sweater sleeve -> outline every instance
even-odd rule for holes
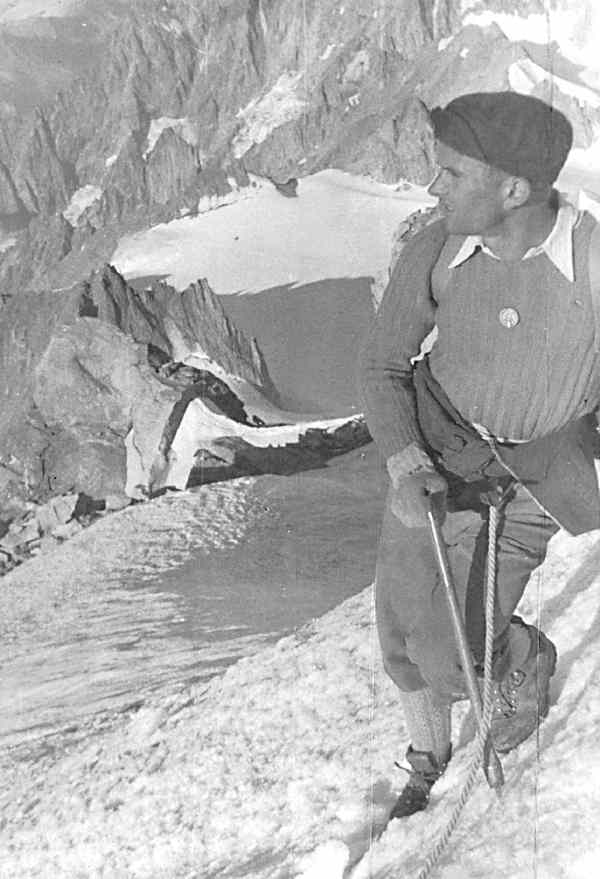
[[[362,407],[372,436],[386,460],[412,444],[423,447],[423,440],[418,426],[411,359],[418,355],[422,342],[435,325],[435,304],[431,289],[431,274],[443,246],[446,234],[443,221],[438,221],[425,228],[406,244],[394,269],[359,356],[358,384]]]

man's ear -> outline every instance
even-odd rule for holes
[[[527,203],[531,196],[532,192],[531,185],[527,179],[522,177],[507,177],[502,184],[502,191],[504,206],[507,210],[521,207]]]

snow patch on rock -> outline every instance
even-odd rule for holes
[[[437,47],[439,52],[443,51],[451,44],[454,39],[454,35],[450,35],[450,36],[440,39]]]
[[[146,159],[153,150],[162,132],[167,129],[172,129],[187,143],[191,146],[198,147],[200,132],[200,123],[187,117],[176,118],[172,117],[162,117],[151,120],[147,137],[147,145],[142,157]]]
[[[161,22],[161,28],[165,31],[169,33],[174,33],[180,36],[183,32],[183,28],[181,24],[175,19],[171,18],[168,23]]]
[[[102,196],[102,188],[92,184],[87,184],[76,191],[73,195],[68,206],[63,213],[63,217],[72,225],[75,226],[79,218],[83,212]]]
[[[297,87],[303,75],[302,72],[285,72],[278,79],[271,89],[261,98],[253,99],[246,107],[239,110],[237,116],[242,122],[242,127],[233,140],[233,151],[236,158],[242,157],[253,145],[262,143],[278,127],[299,117],[307,105],[306,101],[299,99],[296,93]]]
[[[370,56],[367,50],[363,49],[356,53],[346,68],[343,75],[343,82],[357,82],[363,79],[369,71],[370,65]]]
[[[17,238],[14,236],[8,235],[10,236],[2,237],[0,235],[0,253],[4,253],[7,250],[14,246],[17,242]]]

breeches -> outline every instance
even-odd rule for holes
[[[444,590],[434,553],[428,528],[407,528],[391,512],[388,497],[379,547],[376,574],[376,604],[378,632],[386,671],[402,691],[414,691],[428,686],[441,695],[450,698],[462,698],[465,693],[464,679]],[[544,559],[548,541],[558,527],[519,485],[500,512],[498,522],[496,594],[494,636],[498,650],[506,639],[511,616],[523,593],[531,573]],[[456,591],[466,625],[468,640],[476,662],[483,660],[485,636],[485,610],[488,509],[474,504],[474,508],[447,512],[442,528]]]

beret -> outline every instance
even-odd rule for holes
[[[471,157],[515,176],[526,178],[534,188],[550,184],[556,179],[567,157],[573,142],[573,130],[570,122],[563,113],[538,98],[509,91],[464,94],[450,102],[445,108],[435,107],[430,112],[435,138],[462,154]]]

